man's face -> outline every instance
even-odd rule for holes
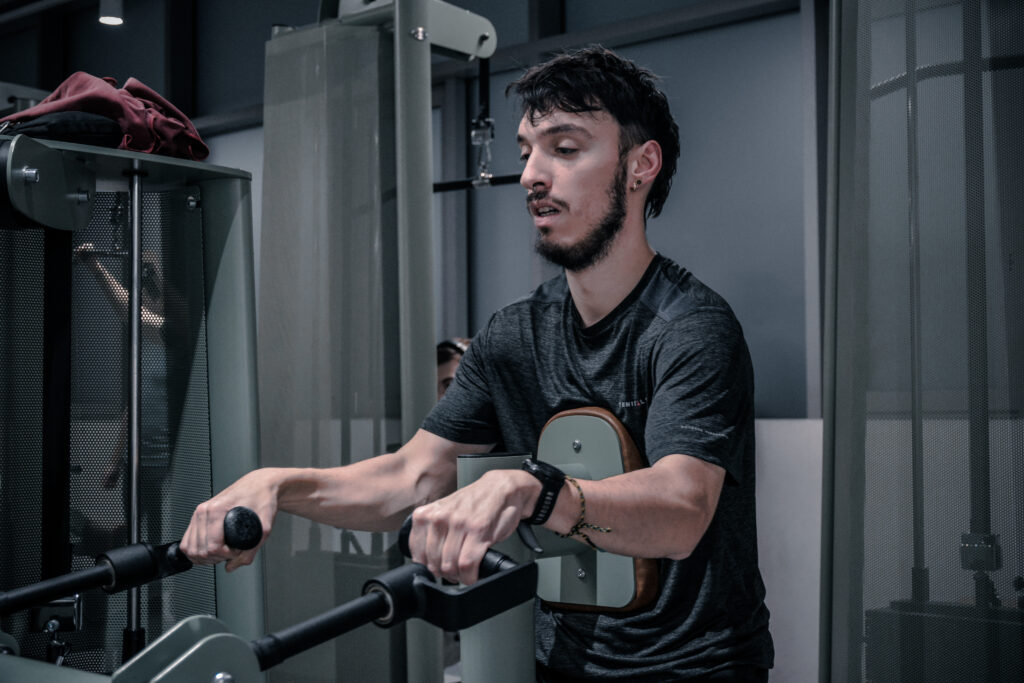
[[[555,111],[532,122],[527,115],[522,119],[517,137],[525,167],[520,182],[528,190],[527,205],[538,231],[536,250],[546,259],[571,271],[584,270],[604,257],[622,226],[625,215],[625,161],[619,154],[619,124],[604,111],[578,114]]]

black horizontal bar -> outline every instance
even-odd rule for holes
[[[110,584],[114,581],[113,569],[104,563],[89,568],[49,579],[21,588],[14,589],[0,594],[0,615],[5,615],[32,606],[45,604],[54,599],[69,596],[85,590],[102,587]]]
[[[954,75],[964,75],[966,66],[963,61],[938,64],[926,65],[917,68],[915,72],[917,81]],[[1024,68],[1024,55],[983,58],[982,61],[982,72],[997,71]],[[869,96],[874,99],[890,94],[906,87],[907,75],[906,71],[871,87]]]
[[[486,182],[482,183],[476,178],[470,178],[453,181],[447,181],[434,183],[433,188],[433,192],[445,192],[459,190],[472,189],[480,187],[495,186],[511,184],[515,184],[519,182],[521,175],[517,174],[497,176],[490,177]]]

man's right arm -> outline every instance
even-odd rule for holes
[[[451,493],[456,485],[456,459],[459,454],[488,451],[491,446],[458,444],[421,429],[398,451],[337,468],[265,468],[250,472],[196,509],[181,542],[181,550],[196,564],[215,564],[224,560],[228,571],[251,563],[259,547],[245,551],[231,550],[224,545],[222,522],[225,514],[233,507],[244,506],[256,511],[263,525],[265,541],[271,530],[278,511],[288,512],[318,522],[351,529],[378,531],[397,529],[413,508]]]

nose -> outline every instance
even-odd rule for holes
[[[540,154],[535,152],[529,155],[520,178],[520,184],[529,191],[538,191],[550,188],[550,175],[543,162]]]

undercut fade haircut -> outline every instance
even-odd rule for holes
[[[578,113],[605,111],[617,121],[621,130],[619,144],[620,157],[624,157],[632,148],[649,140],[657,141],[662,151],[662,167],[653,183],[645,203],[645,217],[658,217],[668,196],[680,151],[678,127],[671,114],[666,96],[656,86],[657,76],[601,46],[592,46],[559,55],[545,63],[532,67],[506,88],[506,96],[513,92],[520,100],[522,116],[527,116],[532,123],[555,111]]]

